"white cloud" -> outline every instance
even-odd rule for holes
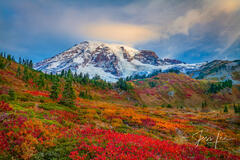
[[[187,11],[184,15],[176,17],[177,18],[165,26],[164,27],[162,32],[169,36],[171,36],[177,34],[183,34],[187,35],[189,32],[191,28],[198,24],[200,25],[204,25],[212,21],[213,21],[220,16],[223,16],[222,20],[224,21],[224,18],[227,16],[231,15],[240,10],[240,0],[204,0],[202,6],[198,6],[200,7],[196,9],[191,9]]]
[[[131,45],[147,42],[151,40],[155,40],[157,37],[158,39],[157,35],[151,27],[142,25],[130,24],[124,23],[104,22],[96,22],[98,23],[88,24],[84,26],[84,31],[83,35],[90,38],[95,39],[110,41],[123,42],[127,44],[133,44]]]
[[[89,6],[84,8],[72,5],[67,5],[58,1],[51,1],[39,0],[33,2],[25,1],[13,3],[17,14],[14,20],[19,28],[24,29],[35,34],[49,33],[53,34],[64,35],[74,39],[94,39],[108,41],[114,41],[136,45],[160,39],[168,38],[177,34],[183,34],[188,35],[190,30],[197,25],[205,25],[217,19],[224,21],[228,17],[240,11],[240,0],[197,0],[193,2],[192,0],[175,1],[163,0],[136,1],[125,6],[109,6],[93,7]],[[225,36],[234,35],[232,32],[226,31],[224,27],[223,30]],[[232,25],[239,24],[239,22],[235,22],[233,17],[233,20],[229,20]],[[234,33],[240,33],[240,28],[235,28]]]

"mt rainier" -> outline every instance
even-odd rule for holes
[[[34,64],[34,69],[40,70],[46,73],[52,73],[54,74],[59,73],[63,70],[67,70],[69,69],[74,73],[81,74],[79,73],[87,74],[91,77],[98,75],[103,79],[107,81],[114,82],[121,78],[125,78],[132,75],[137,74],[148,74],[156,70],[160,70],[164,71],[172,68],[176,68],[182,72],[192,71],[198,69],[203,63],[195,64],[186,64],[182,62],[177,60],[167,59],[160,59],[155,52],[146,50],[138,50],[124,45],[118,44],[111,44],[99,42],[91,41],[84,41],[61,53],[53,57]]]

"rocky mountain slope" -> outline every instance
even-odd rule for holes
[[[215,60],[211,62],[201,66],[198,70],[191,72],[190,74],[193,78],[202,79],[208,79],[221,81],[225,80],[230,79],[232,80],[234,84],[240,84],[240,60],[230,61]]]
[[[47,73],[60,73],[62,70],[66,70],[70,69],[78,74],[82,73],[86,74],[87,73],[92,77],[98,74],[102,79],[113,82],[120,78],[124,78],[133,74],[146,74],[150,73],[155,70],[165,70],[177,67],[180,71],[185,72],[195,70],[199,68],[203,64],[186,64],[182,62],[177,60],[167,59],[160,59],[155,52],[146,50],[138,50],[124,45],[116,44],[110,44],[99,42],[85,41],[51,58],[47,59],[35,64],[34,67],[36,70],[40,70]]]

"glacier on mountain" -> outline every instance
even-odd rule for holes
[[[152,72],[160,69],[163,71],[173,68],[180,70],[180,72],[187,73],[188,71],[197,70],[204,63],[192,64],[186,64],[180,61],[168,59],[161,59],[157,56],[155,52],[146,50],[139,50],[129,47],[125,45],[117,44],[111,44],[99,42],[91,41],[85,41],[53,57],[34,64],[34,69],[44,71],[42,72],[48,73],[59,74],[62,70],[66,70],[70,69],[74,73],[80,74],[81,73],[86,74],[88,73],[90,77],[94,77],[95,75],[99,75],[103,79],[110,82],[114,82],[121,78],[125,78],[134,74],[143,73],[148,74]]]

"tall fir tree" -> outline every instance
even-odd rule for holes
[[[17,63],[22,64],[22,60],[20,56],[19,58],[19,62]]]
[[[61,72],[61,75],[59,76],[63,77],[65,75],[65,71],[63,69]]]
[[[57,80],[55,80],[52,85],[50,93],[50,98],[54,100],[56,100],[58,97],[58,92],[59,90],[58,89],[59,85]]]
[[[27,82],[29,80],[29,76],[28,69],[25,65],[23,73],[23,77],[22,77],[25,82]]]
[[[228,112],[228,108],[225,104],[224,111],[226,114]]]
[[[28,66],[30,67],[28,68],[33,68],[33,64],[32,60],[30,60]]]
[[[123,90],[129,91],[131,88],[132,90],[132,88],[131,84],[126,82],[127,81],[122,78],[121,78],[117,81],[116,85],[117,87]]]
[[[21,69],[19,65],[17,71],[16,75],[19,79],[21,76]]]
[[[53,73],[51,72],[50,76],[50,80],[53,81]]]
[[[65,83],[64,90],[62,95],[62,99],[60,101],[61,104],[72,107],[75,104],[74,101],[76,97],[72,86],[72,81],[71,79],[67,79]]]
[[[9,53],[7,56],[7,60],[11,61],[12,59],[11,55]]]
[[[72,82],[73,78],[73,75],[71,70],[69,69],[67,73],[67,78],[71,80]]]
[[[38,81],[37,79],[37,84],[40,89],[42,89],[43,88],[45,84],[44,79],[44,75],[42,74],[40,74]]]
[[[0,69],[4,69],[6,65],[7,64],[3,61],[5,61],[4,58],[1,57],[0,60]]]

